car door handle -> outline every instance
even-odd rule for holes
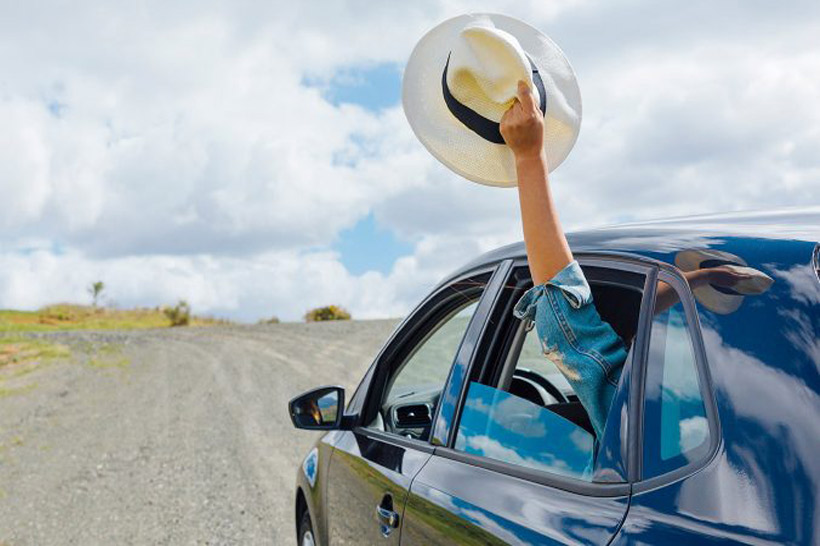
[[[388,537],[394,529],[398,527],[399,521],[399,516],[397,512],[377,505],[376,510],[379,521],[381,524],[381,532],[384,537]]]

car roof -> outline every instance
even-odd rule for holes
[[[708,248],[721,247],[728,240],[741,240],[759,247],[791,242],[798,242],[815,244],[820,241],[820,206],[811,207],[701,215],[623,224],[580,230],[567,233],[567,238],[573,253],[594,253],[603,252],[635,254],[671,263],[678,251],[693,248]],[[501,247],[485,253],[458,270],[450,278],[458,277],[471,270],[507,259],[527,258],[523,241]]]

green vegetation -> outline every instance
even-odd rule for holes
[[[0,333],[32,331],[79,330],[142,329],[149,328],[162,328],[170,326],[170,320],[163,308],[140,308],[124,310],[80,305],[60,304],[45,307],[36,311],[0,310]],[[204,317],[191,316],[189,307],[188,324],[192,326],[203,326],[227,324],[228,321]]]
[[[86,365],[97,369],[116,368],[123,369],[129,367],[131,363],[130,359],[123,355],[123,346],[119,344],[107,343],[105,344],[93,344],[88,347],[85,352],[89,355]]]
[[[99,298],[101,294],[105,287],[105,284],[101,281],[97,281],[88,286],[88,291],[92,298],[92,306],[96,308],[98,305]]]
[[[0,369],[10,365],[28,363],[70,356],[70,350],[65,346],[44,340],[19,336],[0,336]]]
[[[280,323],[280,319],[275,316],[270,317],[272,318],[266,319],[262,319],[258,321],[258,324],[278,324]]]
[[[330,305],[329,306],[321,307],[310,310],[304,316],[306,322],[313,322],[337,320],[350,320],[351,316],[349,312],[340,306]]]
[[[166,317],[170,320],[171,326],[186,326],[190,323],[191,317],[191,309],[189,304],[184,300],[180,300],[175,307],[167,307],[163,310]]]
[[[45,340],[14,335],[0,335],[0,398],[15,395],[23,394],[30,391],[36,387],[37,383],[20,384],[17,379],[29,374],[41,364],[52,359],[67,357],[71,354],[70,350],[65,346]],[[6,381],[11,381],[14,386],[7,386]]]

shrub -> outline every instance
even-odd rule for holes
[[[87,289],[89,293],[92,297],[92,303],[93,307],[97,307],[100,296],[105,289],[105,285],[103,281],[97,281],[90,284]]]
[[[175,307],[165,307],[163,312],[170,321],[172,326],[185,326],[189,324],[191,316],[191,309],[189,304],[184,300],[180,300]]]
[[[332,305],[323,307],[319,307],[308,311],[304,317],[306,322],[312,322],[338,320],[348,320],[352,318],[349,312],[340,306]]]
[[[39,312],[39,321],[42,323],[62,322],[73,321],[77,319],[79,314],[77,308],[69,305],[53,305],[41,309]]]
[[[275,316],[270,317],[272,318],[267,319],[263,319],[259,320],[258,324],[278,324],[280,323],[280,319]]]
[[[54,304],[42,308],[37,312],[39,323],[49,325],[64,325],[72,323],[77,323],[93,319],[104,315],[108,312],[104,308],[70,304]]]

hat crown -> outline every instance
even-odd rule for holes
[[[577,141],[582,115],[581,97],[574,71],[560,48],[545,34],[523,21],[504,15],[489,13],[470,13],[447,19],[428,31],[415,46],[404,71],[402,87],[402,105],[412,130],[427,149],[448,168],[470,180],[492,186],[509,187],[517,184],[515,158],[500,132],[500,121],[515,99],[519,79],[530,83],[536,104],[544,116],[544,134],[543,145],[550,171],[561,165]]]
[[[539,98],[532,82],[532,69],[526,54],[517,39],[510,34],[493,26],[490,21],[470,23],[460,32],[451,49],[447,74],[447,85],[450,92],[458,101],[483,116],[498,122],[517,96],[517,85],[519,80],[527,82],[536,94],[536,102]]]

